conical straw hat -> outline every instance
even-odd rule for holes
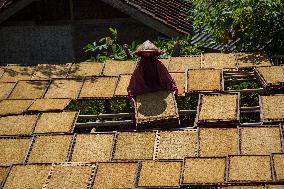
[[[155,55],[159,55],[161,54],[161,50],[154,45],[153,43],[148,40],[146,41],[137,48],[135,52],[136,55],[141,55],[141,53],[146,52],[154,52]]]

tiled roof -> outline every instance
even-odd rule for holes
[[[185,33],[185,34],[189,33],[192,29],[192,24],[188,21],[186,19],[187,15],[187,11],[191,8],[191,4],[187,3],[182,0],[119,0],[123,2],[124,2],[133,7],[159,21],[181,33]]]
[[[187,3],[182,0],[117,0],[121,2],[119,3],[124,3],[129,6],[134,8],[157,21],[161,22],[161,23],[170,28],[176,30],[176,32],[184,34],[188,34],[192,29],[192,24],[188,21],[186,20],[187,14],[188,9],[191,8],[191,4]],[[9,6],[17,0],[0,0],[0,12],[2,12],[5,8]]]
[[[3,11],[1,10],[5,8],[14,2],[12,1],[14,0],[0,0],[0,11]]]

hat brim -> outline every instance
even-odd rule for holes
[[[134,53],[139,56],[140,56],[144,54],[145,53],[151,53],[156,56],[161,55],[161,52],[157,50],[141,50]]]

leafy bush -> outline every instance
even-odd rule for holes
[[[84,48],[85,52],[92,52],[93,56],[92,55],[91,60],[96,61],[104,61],[110,59],[120,60],[135,59],[135,58],[132,53],[131,56],[127,55],[126,51],[133,52],[137,47],[138,45],[134,40],[130,45],[124,46],[118,43],[117,39],[118,35],[118,31],[116,29],[110,28],[109,27],[110,36],[102,38],[97,42],[90,43]]]
[[[216,41],[227,43],[231,39],[240,39],[236,44],[239,49],[253,51],[262,48],[267,50],[276,52],[280,51],[284,52],[284,8],[283,1],[279,0],[201,0],[184,0],[193,4],[193,8],[189,12],[189,19],[193,22],[195,27],[200,28],[205,28],[206,31],[213,36]]]
[[[202,53],[202,44],[196,44],[194,45],[190,44],[190,39],[192,38],[188,35],[189,36],[179,36],[173,39],[168,40],[164,39],[158,39],[152,42],[159,48],[160,48],[163,53],[162,53],[160,57],[163,58],[167,58],[172,55],[173,52],[176,44],[179,43],[180,43],[181,47],[180,51],[180,55],[197,55]]]
[[[85,52],[91,52],[92,54],[91,61],[104,61],[109,59],[120,60],[127,60],[131,59],[135,60],[137,57],[133,56],[135,51],[140,44],[134,41],[129,44],[119,44],[118,39],[118,33],[117,29],[109,28],[110,36],[105,37],[100,39],[96,42],[91,43],[87,44],[84,48]],[[173,39],[158,39],[153,42],[157,47],[161,49],[162,53],[161,58],[168,58],[172,53],[176,44],[181,43],[180,55],[194,55],[202,53],[201,44],[191,45],[190,42],[190,36],[183,36],[181,37],[177,37]]]

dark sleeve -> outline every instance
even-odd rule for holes
[[[135,77],[135,73],[134,75],[135,71],[131,77],[129,84],[127,88],[128,96],[129,99],[133,98],[135,95],[135,79],[136,81]]]
[[[129,84],[127,88],[128,96],[130,98],[134,98],[132,97],[136,96],[137,89],[139,86],[139,78],[141,81],[140,72],[140,66],[138,64],[140,63],[138,63],[131,77]]]

